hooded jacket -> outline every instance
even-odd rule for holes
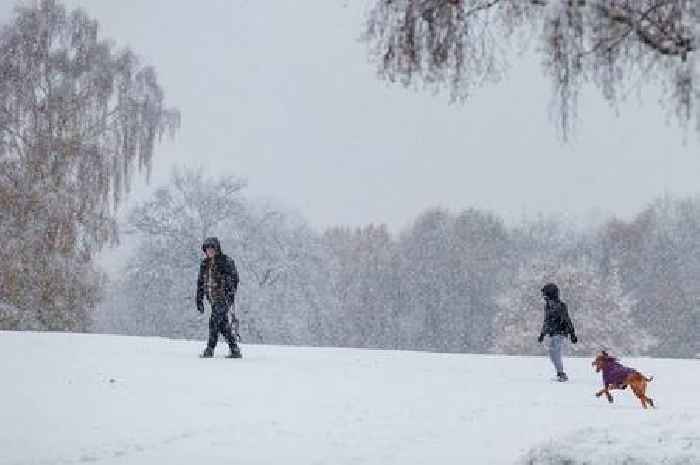
[[[566,303],[559,299],[558,287],[554,283],[549,283],[542,288],[542,292],[545,299],[544,312],[544,319],[542,327],[541,334],[550,335],[564,335],[575,334],[575,330],[569,315]]]
[[[205,251],[207,247],[212,247],[217,251],[212,258],[206,257],[201,261],[197,282],[196,301],[198,309],[202,307],[205,296],[212,306],[217,306],[224,305],[228,308],[233,304],[239,283],[239,277],[234,260],[230,257],[222,253],[220,244],[217,238],[207,238],[202,245],[202,250]]]

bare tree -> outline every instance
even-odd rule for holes
[[[240,321],[241,336],[246,343],[255,342],[291,343],[328,342],[333,320],[327,317],[333,301],[331,293],[327,251],[315,232],[303,220],[270,204],[252,201],[244,195],[245,181],[233,175],[205,176],[202,170],[174,170],[169,183],[156,191],[151,199],[139,203],[129,212],[129,232],[136,233],[139,241],[138,249],[130,258],[121,278],[112,283],[113,293],[103,307],[98,319],[98,330],[131,334],[195,338],[206,334],[206,320],[198,317],[194,300],[196,279],[203,256],[202,241],[206,236],[218,236],[225,253],[234,259],[240,275],[240,286],[236,297],[235,312]]]
[[[69,12],[55,0],[40,0],[30,6],[17,6],[12,20],[0,30],[0,226],[2,242],[17,246],[5,251],[1,257],[6,265],[0,275],[4,299],[18,307],[41,313],[64,306],[64,313],[93,305],[99,288],[91,264],[92,257],[105,243],[116,239],[115,211],[136,167],[149,173],[155,145],[166,132],[172,133],[179,125],[179,113],[165,106],[164,95],[153,68],[141,66],[135,54],[127,49],[117,51],[110,41],[100,38],[98,22],[79,10]],[[58,329],[80,329],[85,327],[85,314],[78,318],[39,317],[39,327]]]
[[[646,325],[639,324],[634,315],[638,308],[636,299],[623,289],[617,267],[611,269],[607,276],[602,274],[595,263],[584,256],[569,258],[550,256],[532,256],[518,268],[511,285],[502,289],[495,318],[495,332],[490,349],[497,353],[530,354],[540,353],[544,349],[535,342],[542,327],[543,303],[540,290],[544,282],[556,282],[560,287],[580,339],[579,344],[570,348],[571,353],[586,355],[603,348],[619,354],[634,355],[648,353],[658,342]]]
[[[660,84],[666,93],[668,106],[683,126],[695,117],[695,106],[700,96],[696,83],[700,77],[700,60],[696,59],[700,30],[700,4],[695,0],[376,0],[369,13],[364,37],[369,47],[371,59],[376,63],[381,77],[410,86],[421,83],[436,90],[447,89],[453,101],[465,101],[478,86],[500,79],[507,70],[509,60],[513,55],[513,42],[536,34],[544,70],[553,83],[553,103],[557,106],[562,133],[565,139],[576,123],[578,97],[583,84],[594,83],[607,101],[614,104],[620,99],[620,88],[640,82]]]

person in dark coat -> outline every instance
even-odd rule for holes
[[[545,336],[549,336],[549,356],[555,368],[558,381],[568,381],[568,377],[564,370],[562,356],[562,347],[564,340],[569,336],[573,345],[578,342],[574,327],[569,315],[566,303],[560,300],[559,295],[559,290],[556,284],[552,283],[548,283],[541,290],[545,302],[544,311],[544,320],[540,334],[538,338],[538,342],[542,343]]]
[[[201,356],[207,358],[213,356],[219,333],[223,335],[229,346],[230,350],[229,358],[241,358],[242,354],[237,343],[237,329],[235,335],[228,320],[228,313],[230,309],[232,320],[236,328],[238,322],[233,311],[233,306],[239,282],[239,276],[233,259],[222,253],[219,240],[215,237],[209,237],[203,242],[202,249],[206,256],[201,262],[197,282],[196,299],[197,309],[200,313],[204,314],[204,305],[203,300],[205,296],[211,306],[211,314],[209,324],[209,336],[206,348]]]

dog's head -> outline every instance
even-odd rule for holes
[[[611,358],[607,352],[602,349],[596,356],[594,360],[591,365],[596,368],[596,372],[600,372],[605,366]]]

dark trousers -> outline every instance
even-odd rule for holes
[[[224,304],[213,304],[209,325],[209,337],[207,347],[213,350],[217,344],[219,332],[221,333],[232,350],[237,346],[236,340],[232,332],[231,326],[228,319],[228,307]]]

